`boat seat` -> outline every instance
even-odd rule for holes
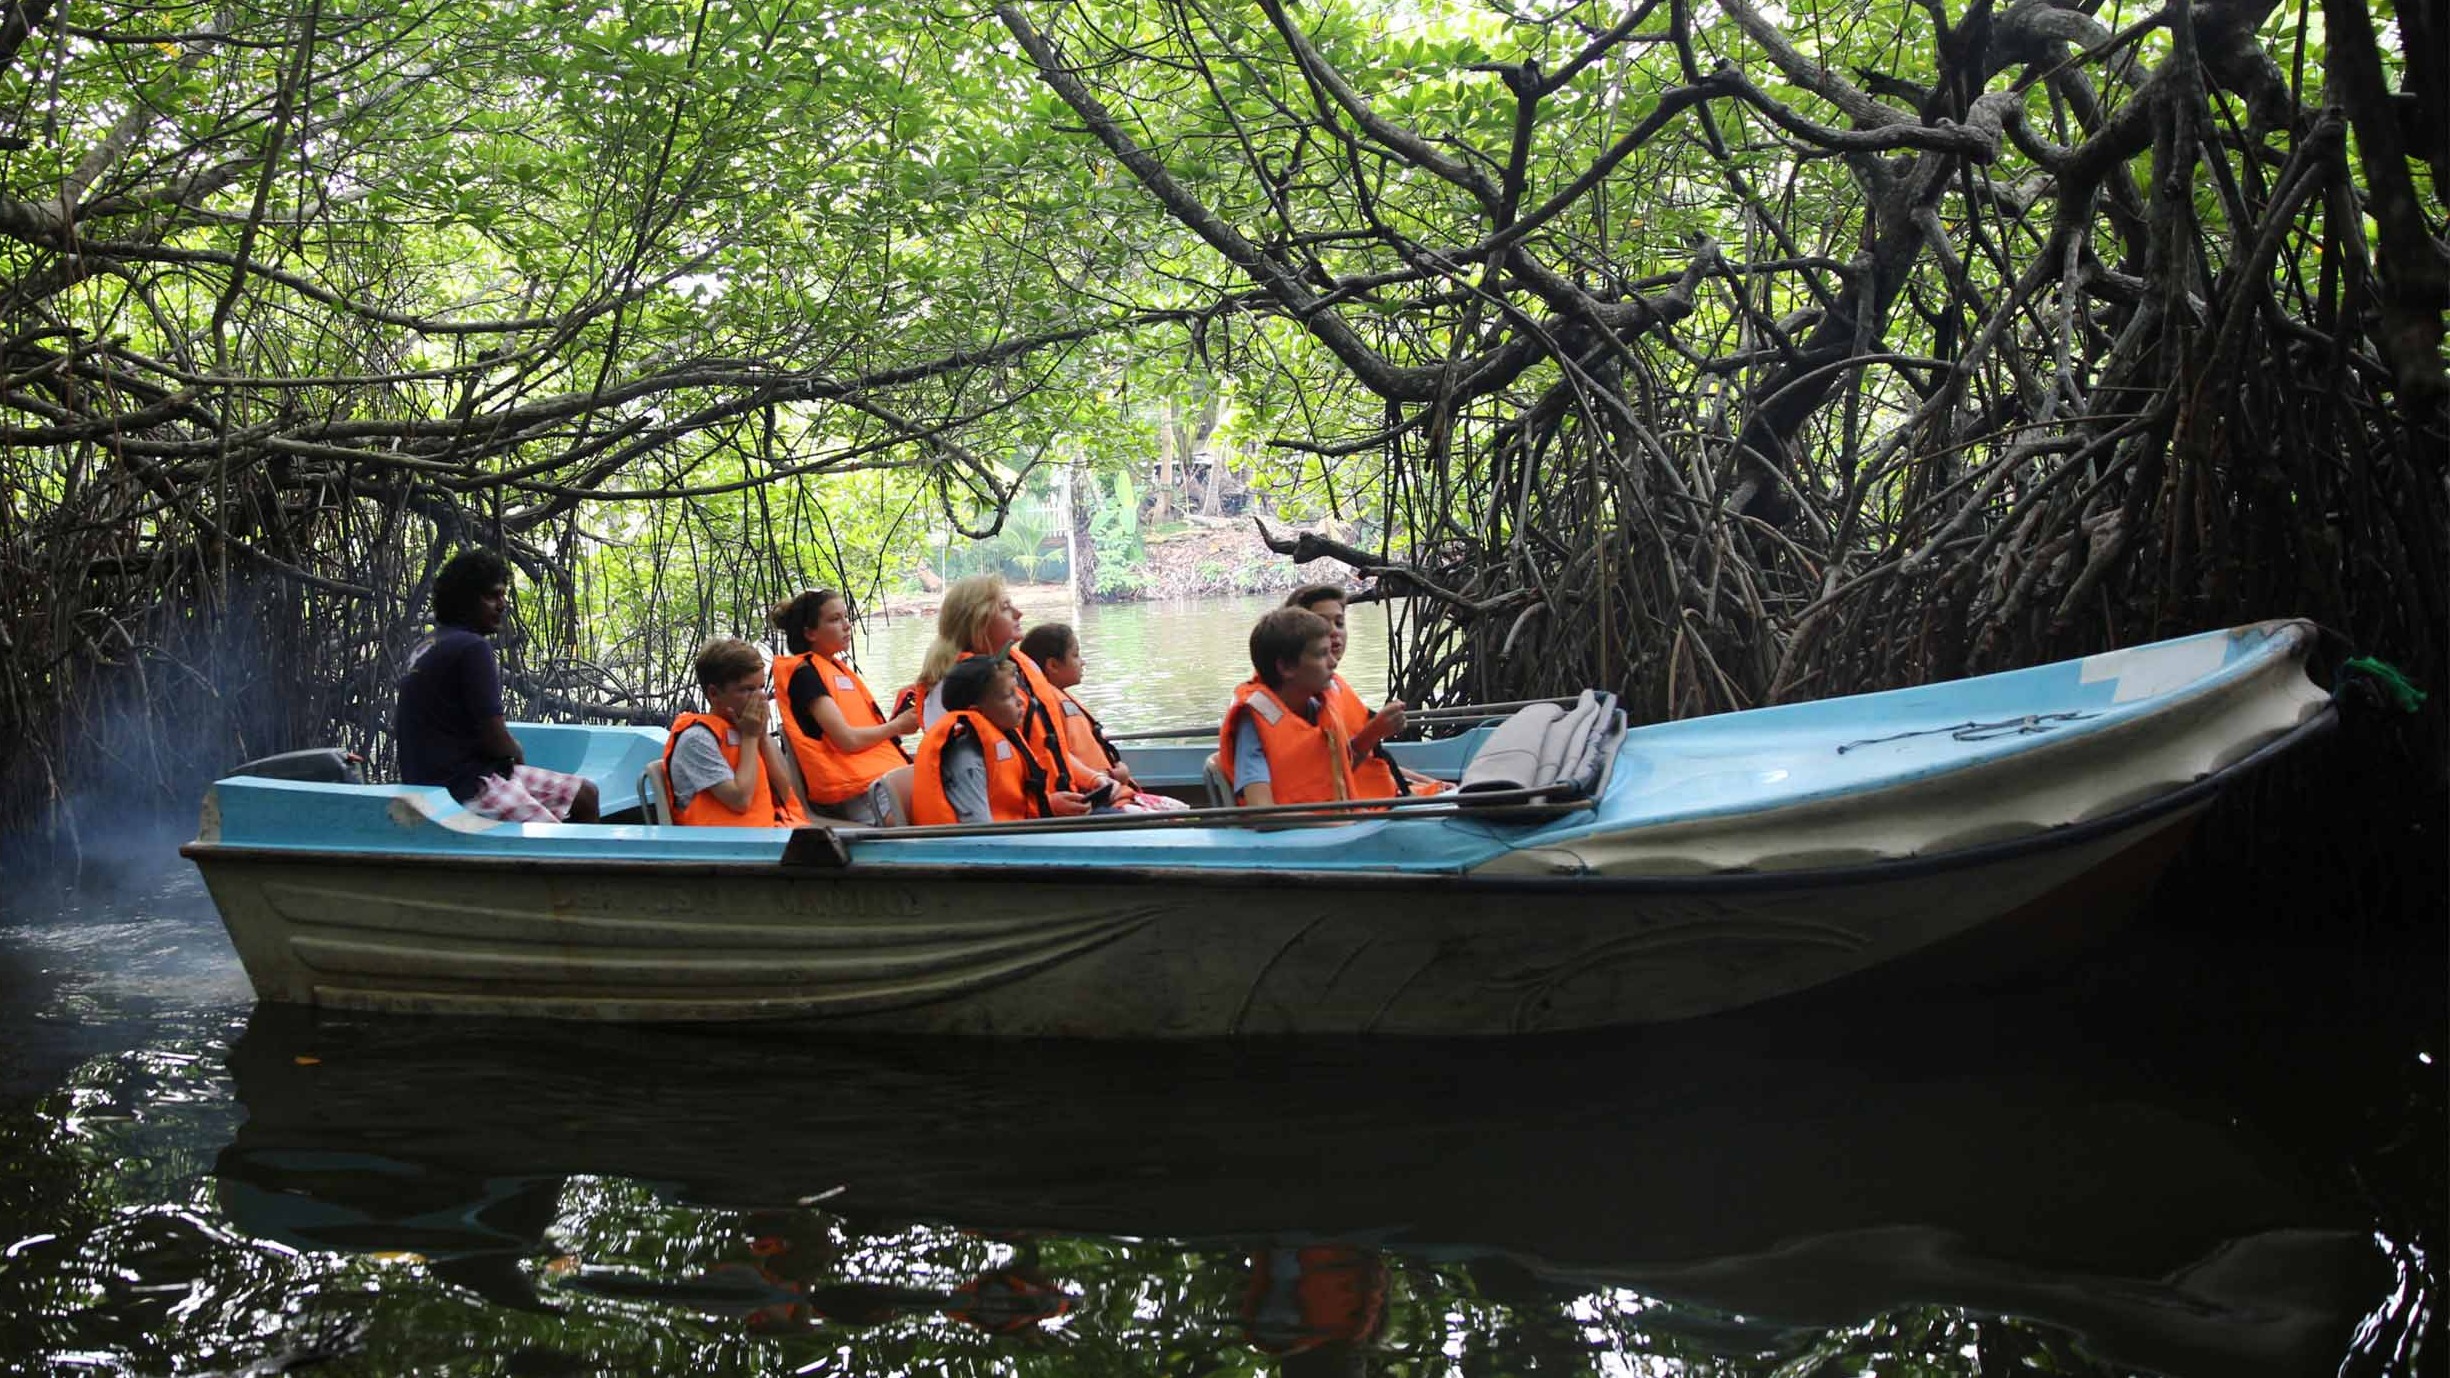
[[[641,808],[649,824],[662,825],[674,823],[677,812],[670,794],[666,763],[660,758],[651,762],[642,770],[637,787]]]
[[[769,735],[776,740],[779,755],[783,763],[783,776],[804,814],[814,817],[819,811],[814,808],[806,790],[804,777],[796,755],[788,740],[778,728]]]
[[[1221,767],[1218,753],[1210,752],[1203,763],[1203,779],[1215,807],[1232,807],[1235,803],[1234,792]]]
[[[1476,794],[1500,794],[1516,796],[1531,790],[1534,802],[1573,802],[1591,799],[1600,786],[1626,729],[1625,718],[1613,693],[1585,689],[1570,708],[1551,702],[1531,703],[1498,725],[1468,763],[1456,788],[1457,803],[1474,808]]]

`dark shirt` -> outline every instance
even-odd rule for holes
[[[795,670],[786,686],[789,707],[799,728],[811,741],[824,740],[824,731],[812,714],[817,699],[833,697],[826,676],[815,661],[802,662]]]
[[[444,785],[462,802],[474,796],[484,775],[509,773],[510,762],[480,754],[480,731],[492,719],[504,716],[502,688],[494,649],[487,638],[469,629],[445,624],[417,645],[399,682],[394,729],[402,781],[409,784]]]

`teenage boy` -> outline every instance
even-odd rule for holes
[[[1382,788],[1359,778],[1354,767],[1401,724],[1401,710],[1391,705],[1368,718],[1359,733],[1351,733],[1323,699],[1334,683],[1336,664],[1329,624],[1319,616],[1301,608],[1279,608],[1263,616],[1252,630],[1249,644],[1254,676],[1237,688],[1220,730],[1218,761],[1238,802],[1249,805],[1318,803],[1394,796],[1392,781]]]

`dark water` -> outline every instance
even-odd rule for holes
[[[2379,809],[2341,831],[2385,844],[2383,870],[2219,830],[2146,923],[2069,967],[2004,987],[1902,996],[1843,990],[1717,1020],[1589,1037],[1481,1044],[1267,1042],[1179,1047],[847,1040],[808,1028],[624,1029],[323,1016],[253,1005],[208,901],[167,833],[128,835],[73,877],[17,869],[0,888],[0,1372],[35,1374],[1178,1374],[2205,1375],[2438,1373],[2445,1130],[2440,822]]]

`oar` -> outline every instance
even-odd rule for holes
[[[1408,725],[1431,724],[1448,724],[1509,716],[1520,709],[1539,703],[1569,705],[1577,701],[1570,697],[1525,700],[1483,705],[1452,705],[1443,707],[1407,710]],[[1204,725],[1191,725],[1108,734],[1111,740],[1121,742],[1183,737],[1214,737],[1221,730],[1221,723],[1209,723]]]

